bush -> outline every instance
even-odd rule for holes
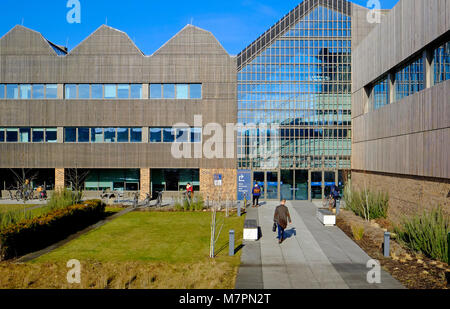
[[[61,190],[61,189],[54,192],[51,197],[47,204],[48,207],[52,210],[63,208],[75,204],[74,201],[74,193],[66,188]]]
[[[363,239],[364,234],[365,230],[364,231],[364,226],[360,225],[352,225],[351,228],[354,239],[359,241],[359,240]]]
[[[184,198],[180,201],[180,199],[176,199],[174,205],[174,209],[177,211],[200,211],[204,209],[204,201],[202,196],[200,195],[194,195],[194,199],[193,197],[191,204]]]
[[[403,218],[402,223],[394,229],[396,234],[398,235],[398,240],[411,249],[415,251],[420,252],[429,257],[435,259],[448,263],[449,263],[448,256],[448,247],[447,236],[450,231],[450,225],[449,218],[444,215],[441,207],[437,207],[428,212],[424,211],[421,215],[416,215],[410,218]]]
[[[0,230],[0,260],[7,259],[42,249],[49,245],[65,238],[71,234],[84,228],[96,222],[100,219],[104,217],[105,209],[105,205],[99,200],[85,201],[81,204],[69,206],[65,208],[56,209],[39,216],[30,219],[26,218],[12,224]]]
[[[344,191],[344,200],[347,208],[354,212],[357,215],[363,218],[368,221],[372,219],[383,218],[387,218],[387,214],[389,202],[389,197],[387,193],[377,192],[377,193],[367,190],[358,191],[351,189],[351,182],[346,184]]]

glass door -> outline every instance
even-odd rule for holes
[[[322,172],[320,171],[318,172],[311,172],[311,198],[314,199],[322,199]]]
[[[325,184],[325,197],[329,195],[331,191],[331,188],[334,184],[335,186],[335,172],[326,171],[324,174],[325,178],[324,180]]]
[[[264,172],[254,172],[253,175],[253,186],[252,186],[253,188],[255,184],[258,184],[261,190],[261,199],[264,199],[265,197],[265,185]]]
[[[280,193],[281,199],[292,200],[294,199],[294,171],[292,170],[282,170],[281,172]]]
[[[267,193],[266,198],[269,199],[278,199],[278,172],[268,172],[266,173],[267,177]]]
[[[306,170],[296,170],[295,173],[295,199],[298,200],[308,200],[308,171]]]

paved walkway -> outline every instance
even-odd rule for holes
[[[321,289],[334,288],[343,289],[404,288],[401,284],[382,269],[380,284],[368,284],[367,279],[367,274],[370,269],[366,267],[367,262],[371,259],[363,250],[337,227],[324,227],[315,216],[317,208],[312,202],[287,202],[293,223],[288,226],[285,232],[288,238],[279,246],[277,236],[272,230],[274,210],[278,203],[270,202],[256,209],[248,208],[247,219],[257,219],[262,235],[259,241],[253,242],[245,242],[241,258],[241,266],[238,273],[236,284],[236,289]]]

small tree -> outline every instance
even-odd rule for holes
[[[73,194],[72,195],[72,203],[75,204],[81,201],[83,196],[85,180],[89,174],[89,170],[80,170],[77,168],[72,168],[66,170],[67,181],[70,183]]]
[[[22,200],[24,204],[33,197],[33,192],[32,183],[37,177],[37,172],[32,173],[32,169],[27,169],[21,168],[19,173],[14,170],[15,169],[10,169],[14,176],[16,185],[12,188],[16,190],[16,197],[18,200]]]

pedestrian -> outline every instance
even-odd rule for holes
[[[192,200],[194,192],[193,191],[193,186],[189,183],[187,183],[186,189],[187,195],[190,200]]]
[[[261,195],[261,189],[257,183],[255,183],[255,185],[253,189],[252,190],[253,200],[253,204],[252,206],[253,208],[259,206],[259,199]]]
[[[274,221],[277,225],[278,230],[278,234],[279,244],[283,243],[284,237],[284,231],[289,223],[287,222],[292,223],[289,211],[287,207],[285,206],[286,200],[285,199],[281,200],[280,205],[276,207],[274,215]]]

